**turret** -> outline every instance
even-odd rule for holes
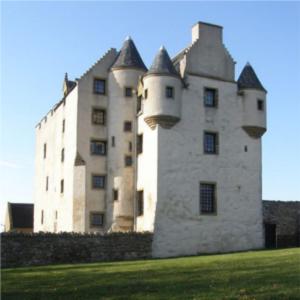
[[[266,129],[266,94],[267,92],[259,80],[254,70],[248,62],[240,74],[238,81],[238,85],[239,93],[242,97],[243,111],[243,115],[242,126],[248,135],[254,138],[259,138],[265,133]]]
[[[180,76],[175,69],[171,60],[165,48],[161,47],[158,52],[150,69],[145,75],[143,79],[144,87],[144,120],[153,130],[157,124],[164,128],[171,128],[181,119],[181,105],[182,83]]]
[[[137,93],[137,88],[139,79],[147,70],[132,39],[129,36],[125,41],[119,54],[111,69],[108,86],[109,90],[108,117],[110,121],[110,125],[108,131],[109,146],[108,151],[109,168],[108,173],[108,205],[112,205],[112,226],[111,231],[127,231],[133,229],[134,215],[135,165],[135,154],[134,150],[135,140]]]

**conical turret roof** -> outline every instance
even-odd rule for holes
[[[144,70],[148,70],[147,69],[135,45],[133,41],[129,36],[125,41],[120,52],[119,52],[118,56],[116,60],[112,66],[112,69],[117,68],[136,68]]]
[[[179,75],[174,66],[170,58],[168,53],[164,47],[162,46],[159,50],[147,74],[155,74],[172,75],[179,76]]]
[[[247,63],[240,75],[237,82],[238,84],[238,88],[241,89],[254,89],[261,90],[266,92],[265,88],[263,86],[259,80],[254,70],[250,64],[251,63]]]

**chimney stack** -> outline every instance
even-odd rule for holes
[[[218,25],[211,24],[203,22],[197,22],[192,28],[192,43],[194,43],[197,39],[201,39],[201,42],[206,42],[204,43],[211,44],[222,43],[222,33],[223,27]]]

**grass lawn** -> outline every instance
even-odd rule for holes
[[[71,299],[168,299],[268,299],[272,300],[279,299],[300,299],[300,248],[266,251],[256,251],[232,254],[214,255],[168,259],[139,261],[66,265],[9,269],[2,270],[2,299],[18,299],[22,300],[31,299]]]

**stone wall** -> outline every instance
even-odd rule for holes
[[[55,234],[51,233],[35,233],[31,234],[13,233],[1,233],[1,268],[14,267],[68,263],[83,263],[107,261],[142,259],[151,258],[152,237],[152,233],[113,233],[104,235],[96,234],[86,234],[64,233]]]
[[[283,247],[289,247],[300,246],[300,201],[263,201],[263,219],[265,224],[276,224],[276,245],[278,248]]]

